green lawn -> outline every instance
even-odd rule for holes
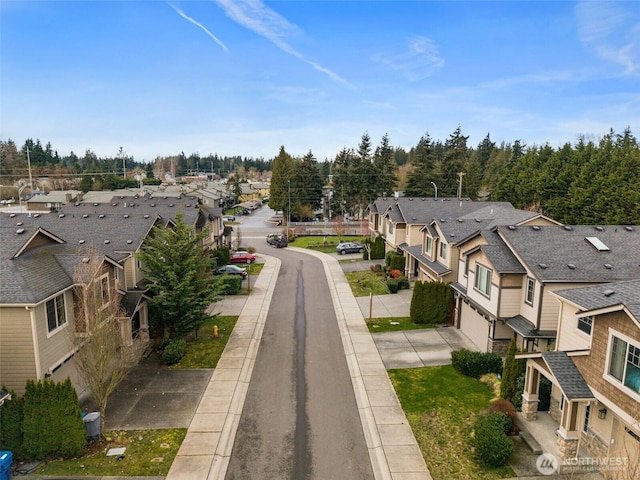
[[[163,430],[128,431],[108,431],[103,442],[91,442],[87,450],[87,454],[80,458],[68,460],[56,460],[45,463],[34,472],[38,475],[62,476],[166,476],[188,429],[165,429]],[[126,447],[124,458],[119,460],[116,456],[105,456],[108,449]]]
[[[236,316],[218,316],[209,320],[198,330],[197,335],[192,335],[187,338],[187,348],[186,353],[179,363],[171,367],[174,368],[215,368],[223,352],[228,340],[229,336],[232,332],[238,317]],[[218,326],[218,338],[214,338],[213,333],[214,324]]]
[[[380,318],[365,319],[369,330],[372,333],[388,332],[410,330],[433,328],[437,328],[437,325],[418,324],[412,323],[410,317],[378,317]],[[396,325],[391,323],[399,323]]]
[[[372,293],[374,295],[382,295],[390,293],[382,275],[375,274],[368,270],[365,271],[345,272],[345,276],[351,287],[353,293],[355,297],[364,296],[368,296]]]
[[[324,236],[300,236],[295,238],[289,245],[301,248],[307,248],[326,253],[335,253],[337,244],[341,242],[348,242],[353,241],[362,243],[368,237],[356,236],[333,236],[327,235],[327,246],[325,247],[323,243]]]
[[[480,479],[494,480],[516,476],[510,466],[493,469],[482,467],[475,462],[473,455],[473,423],[477,414],[488,407],[493,397],[492,389],[488,385],[459,373],[449,365],[444,366],[394,370],[389,370],[389,375],[421,450],[430,472],[434,480]]]

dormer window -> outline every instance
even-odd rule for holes
[[[439,247],[439,258],[443,260],[447,260],[447,244],[443,242],[440,242]]]
[[[433,244],[433,240],[432,237],[427,236],[426,239],[425,249],[425,253],[430,256],[432,253]]]

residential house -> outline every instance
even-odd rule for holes
[[[552,382],[549,415],[558,423],[557,436],[558,454],[562,457],[574,458],[579,447],[584,447],[592,458],[611,459],[611,466],[618,466],[617,478],[637,478],[629,474],[632,468],[637,475],[640,457],[640,279],[554,291],[551,295],[559,305],[556,351],[528,353],[519,356],[527,359],[526,380],[522,406],[523,417],[530,422],[537,419],[540,396],[540,379],[544,376]]]
[[[26,201],[28,211],[35,211],[40,212],[47,211],[56,212],[61,210],[66,205],[76,201],[77,197],[82,194],[82,192],[69,190],[70,191],[51,191],[44,195],[37,195],[33,196]]]
[[[594,284],[640,278],[640,229],[630,226],[571,226],[525,225],[498,226],[490,230],[483,230],[459,245],[460,253],[458,279],[452,286],[456,294],[456,324],[481,350],[503,354],[512,336],[516,335],[519,348],[524,351],[542,351],[553,350],[555,345],[559,304],[549,292]]]
[[[458,277],[459,259],[460,255],[458,246],[477,234],[482,230],[487,230],[499,225],[529,225],[536,224],[557,225],[555,221],[535,212],[515,209],[511,206],[495,205],[488,205],[459,216],[450,218],[436,218],[422,228],[423,237],[420,245],[402,246],[406,259],[407,278],[425,281],[455,282]]]
[[[73,373],[73,351],[64,332],[73,322],[74,260],[99,255],[110,268],[107,285],[120,296],[127,315],[121,329],[125,343],[132,356],[139,355],[149,342],[148,311],[144,269],[136,255],[154,225],[166,226],[173,224],[177,213],[182,211],[186,225],[209,232],[204,247],[217,248],[222,242],[223,232],[220,209],[201,208],[195,197],[118,196],[112,197],[109,203],[81,202],[66,205],[60,213],[0,214],[0,229],[3,247],[0,258],[0,343],[0,383],[21,393],[27,378],[37,379],[49,376],[57,380],[70,376],[78,389],[82,389]]]
[[[423,244],[423,228],[435,219],[444,218],[457,218],[485,207],[499,206],[514,209],[509,202],[474,202],[468,199],[442,198],[438,199],[422,197],[421,198],[401,197],[381,197],[377,199],[368,207],[369,215],[369,231],[373,237],[380,235],[385,239],[385,251],[401,251],[408,246],[414,246]]]

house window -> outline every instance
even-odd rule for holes
[[[48,331],[50,333],[66,324],[66,312],[65,307],[64,294],[62,294],[46,302],[46,311]]]
[[[391,222],[389,222],[389,226],[388,230],[389,234],[392,234],[393,232],[393,223]]]
[[[584,317],[580,317],[578,320],[577,328],[588,335],[591,335],[593,319],[595,317],[591,316],[586,316]]]
[[[527,278],[527,285],[526,292],[525,303],[532,305],[534,300],[535,282],[535,280],[531,278]]]
[[[108,276],[105,276],[101,278],[101,287],[102,305],[106,305],[109,301],[110,298],[109,293]]]
[[[491,281],[492,271],[483,266],[478,263],[476,267],[475,284],[475,288],[479,291],[485,295],[490,296]]]
[[[468,275],[470,264],[470,258],[467,254],[467,256],[465,256],[465,263],[464,276],[467,277]]]
[[[588,431],[589,419],[590,415],[591,405],[587,405],[585,408],[584,422],[583,425],[583,431],[586,432]]]
[[[426,254],[431,255],[432,253],[433,240],[432,237],[426,237],[426,245],[425,250]]]
[[[448,259],[447,258],[447,244],[442,242],[440,242],[439,247],[439,257],[444,260]]]
[[[615,335],[611,335],[610,340],[610,346],[608,366],[607,374],[620,384],[636,393],[640,392],[640,346],[630,343]]]

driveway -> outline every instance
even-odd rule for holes
[[[378,333],[372,334],[373,339],[387,369],[412,368],[451,364],[451,351],[461,349],[478,350],[475,346],[461,331],[451,327],[440,327],[440,328]]]

